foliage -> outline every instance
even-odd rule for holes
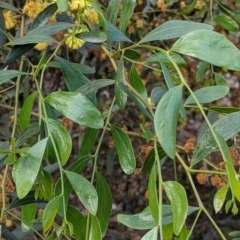
[[[112,0],[105,6],[93,0],[75,0],[37,1],[32,0],[24,2],[21,11],[12,4],[0,1],[0,49],[7,65],[0,73],[0,79],[2,98],[8,95],[9,89],[14,89],[15,106],[1,104],[1,107],[15,111],[12,121],[8,122],[6,133],[11,130],[10,137],[6,134],[0,144],[1,164],[4,168],[1,179],[1,223],[10,218],[21,222],[22,233],[21,237],[4,226],[1,235],[7,239],[22,239],[33,232],[41,239],[102,239],[106,234],[112,209],[112,201],[111,190],[99,164],[99,156],[106,136],[109,131],[113,139],[111,143],[118,156],[119,166],[126,175],[132,174],[139,165],[137,161],[137,151],[132,144],[133,139],[143,138],[150,144],[151,150],[141,166],[142,174],[149,174],[148,187],[148,196],[149,206],[139,213],[131,215],[117,214],[118,221],[131,228],[148,231],[142,238],[143,240],[166,239],[189,239],[192,235],[200,215],[205,214],[221,239],[228,239],[204,205],[197,188],[198,184],[193,180],[197,172],[197,182],[205,184],[209,177],[217,189],[212,203],[216,213],[222,210],[237,215],[240,198],[240,176],[236,169],[240,164],[236,141],[231,145],[226,141],[232,138],[236,139],[240,130],[239,109],[208,105],[226,96],[230,89],[224,77],[220,74],[219,69],[240,71],[240,52],[236,46],[221,33],[215,31],[214,26],[233,32],[239,31],[240,14],[218,0],[211,0],[208,4],[203,1],[194,1],[189,5],[183,5],[177,10],[182,19],[168,20],[144,33],[143,22],[134,12],[136,0]],[[113,72],[106,78],[91,81],[84,74],[94,73],[94,69],[86,65],[69,61],[69,56],[86,51],[92,47],[106,55],[113,67]],[[194,139],[190,139],[185,146],[176,145],[178,123],[188,121],[187,114],[191,109],[200,113],[204,121],[199,131],[196,147],[194,145]],[[122,109],[126,109],[130,102],[137,108],[144,119],[140,125],[141,132],[127,131],[112,120],[112,116]],[[45,75],[50,67],[61,70],[67,88],[49,93],[45,91]],[[181,70],[189,57],[198,59],[200,63],[195,77],[198,90],[193,90]],[[149,91],[141,77],[138,66],[152,70],[162,76],[164,81]],[[71,157],[73,136],[71,130],[73,124],[84,126],[85,130],[76,161],[72,164]],[[195,206],[190,205],[185,187],[178,181],[177,164],[182,167],[197,201]],[[97,90],[114,85],[113,95],[110,105],[104,108],[97,94]],[[188,20],[196,13],[203,17],[207,10],[211,13],[211,24]],[[69,197],[73,190],[86,211],[81,212],[70,204]],[[170,180],[165,180],[163,165],[170,161],[174,169],[174,177]],[[162,14],[175,3],[170,1],[152,1]],[[42,53],[37,63],[31,61],[28,55],[34,48]],[[221,154],[221,162],[217,165],[210,156],[214,151]],[[92,165],[90,180],[83,175],[85,168]],[[14,191],[16,197],[9,206],[7,194]],[[213,17],[213,4],[221,10],[221,14]],[[186,223],[188,216],[194,212],[195,219],[190,224]],[[143,12],[150,13],[153,7],[148,2]],[[17,215],[13,210],[21,205],[21,216]],[[228,234],[236,239],[240,233],[236,231]],[[60,175],[57,180],[52,174],[56,169]],[[19,97],[23,90],[24,95],[22,104]],[[142,53],[147,51],[149,57],[145,57]],[[44,209],[36,215],[41,205]],[[136,29],[132,26],[135,18]],[[18,65],[18,70],[12,69]]]

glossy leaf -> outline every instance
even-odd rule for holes
[[[68,0],[57,0],[57,5],[60,11],[63,12],[67,11],[68,7]]]
[[[1,70],[0,73],[0,84],[2,84],[16,77],[27,74],[28,73],[18,71],[16,70]]]
[[[127,94],[119,87],[119,83],[123,83],[125,85],[124,65],[123,58],[124,57],[121,57],[118,64],[116,76],[116,82],[114,91],[115,93],[116,101],[118,105],[120,108],[124,108],[126,104],[127,100]]]
[[[158,227],[156,227],[152,229],[144,235],[141,239],[142,240],[157,240],[158,238]]]
[[[67,211],[66,215],[67,217],[67,221],[68,221],[72,224],[73,228],[73,232],[77,239],[85,239],[86,229],[87,224],[87,220],[85,218],[79,210],[69,205],[67,207]]]
[[[240,52],[236,46],[232,43],[225,37],[219,33],[207,30],[196,30],[188,33],[175,42],[170,51],[176,52],[197,58],[210,63],[217,66],[221,67],[225,67],[230,70],[234,70],[239,71],[240,67],[238,63],[240,60]],[[233,62],[232,59],[236,59]]]
[[[227,186],[226,184],[225,186],[219,189],[214,196],[213,202],[214,210],[215,208],[215,213],[218,213],[221,209],[225,201],[227,192],[228,192],[229,188],[228,184]]]
[[[204,77],[206,70],[209,66],[210,64],[207,62],[203,61],[203,63],[202,61],[197,71],[196,76],[196,81],[197,83],[201,81]]]
[[[230,17],[226,15],[219,15],[212,20],[214,21],[220,25],[220,26],[229,31],[236,32],[239,30],[239,27],[236,21],[235,21]]]
[[[160,62],[167,66],[172,66],[172,62],[169,59],[166,54],[160,53],[156,53],[154,54],[148,58],[147,58],[145,62],[147,63],[151,63],[160,64]],[[178,54],[171,52],[170,51],[170,55],[171,57],[178,66],[181,67],[185,66],[186,64],[185,60]]]
[[[167,196],[170,201],[172,209],[173,219],[173,230],[175,235],[179,235],[180,232],[186,220],[188,209],[188,203],[185,188],[184,190],[183,186],[176,182],[172,181],[167,181],[163,183]]]
[[[112,197],[110,189],[108,184],[105,178],[98,172],[96,174],[96,189],[98,196],[98,207],[97,211],[96,216],[99,222],[101,229],[102,236],[104,236],[106,233],[108,227],[109,221],[111,215],[112,209]]]
[[[26,44],[28,45],[14,46],[7,56],[4,63],[9,64],[13,62],[27,52],[33,48],[36,44]]]
[[[143,43],[151,41],[155,41],[166,40],[176,38],[178,38],[186,34],[195,30],[202,29],[213,30],[213,27],[209,25],[201,23],[192,22],[188,21],[176,20],[172,20],[164,23],[150,32],[145,36],[144,36],[138,44]]]
[[[98,132],[98,130],[90,128],[87,128],[82,141],[78,154],[78,157],[82,157],[88,155],[92,149],[95,143]]]
[[[52,4],[48,6],[42,11],[41,11],[33,21],[30,27],[29,31],[30,31],[38,27],[40,27],[46,24],[48,21],[57,10],[57,8],[58,8],[56,3],[55,3],[53,4]]]
[[[92,104],[92,102],[83,95],[81,93],[69,92],[64,92],[58,91],[60,92],[54,92],[48,95],[44,100],[48,103],[58,111],[65,116],[79,124],[93,128],[97,129],[102,127],[103,125],[103,120],[101,115],[97,108]]]
[[[39,132],[39,127],[40,129],[39,123],[35,122],[36,123],[33,123],[27,126],[19,135],[15,144],[15,148],[17,148],[25,144],[28,139],[35,135]]]
[[[43,25],[41,25],[38,27],[28,32],[28,34],[31,34],[35,32],[42,32],[48,35],[53,35],[57,33],[73,27],[76,25],[70,23],[64,22],[54,22],[56,23],[52,23],[41,26]]]
[[[131,18],[133,12],[136,4],[136,0],[124,0],[122,6],[120,16],[120,24],[119,28],[121,32],[125,33],[128,23]]]
[[[134,153],[132,146],[132,144],[129,137],[124,131],[119,128],[115,126],[111,125],[111,131],[114,141],[118,156],[120,164],[122,169],[126,174],[130,174],[135,170],[136,166],[136,161]]]
[[[130,83],[135,90],[143,97],[143,99],[147,100],[147,91],[142,81],[142,80],[139,75],[134,66],[133,64],[130,70],[129,77]]]
[[[158,197],[156,185],[156,170],[155,166],[153,166],[151,172],[149,176],[148,187],[148,194],[149,204],[150,210],[156,224],[160,223],[159,222],[159,214],[158,201]]]
[[[102,237],[100,224],[98,219],[93,214],[91,217],[91,226],[89,236],[89,240],[102,240]]]
[[[35,182],[41,163],[45,149],[47,141],[47,137],[46,139],[41,140],[31,147],[26,157],[21,157],[15,165],[15,173],[16,179],[15,183],[16,183],[17,194],[20,199],[24,198],[29,192]]]
[[[76,37],[84,41],[94,43],[101,43],[106,41],[107,40],[107,36],[104,32],[94,31],[92,32],[84,32],[77,34],[76,33]]]
[[[24,232],[26,232],[30,230],[33,224],[34,219],[35,221],[36,209],[36,205],[35,203],[31,203],[33,204],[23,205],[21,208],[22,219],[20,220],[22,220],[21,225],[23,233]]]
[[[0,4],[0,8],[5,9],[7,9],[15,12],[19,12],[19,11],[16,7],[12,6],[14,5],[7,2],[1,1]]]
[[[157,87],[153,88],[153,89],[151,93],[151,101],[153,106],[156,106],[159,102],[163,96],[168,90],[165,88],[160,87]]]
[[[107,36],[109,41],[116,42],[133,42],[119,30],[112,24],[108,21],[106,19],[106,30]]]
[[[208,87],[202,88],[194,92],[194,94],[197,99],[200,103],[207,103],[215,101],[225,96],[229,91],[229,87],[225,86],[212,86]],[[192,96],[193,95],[190,95],[185,102],[185,104],[197,104]]]
[[[141,132],[142,132],[144,136],[148,143],[150,140],[153,136],[153,134],[145,125],[141,124],[140,123]]]
[[[85,95],[89,95],[88,94],[96,91],[101,88],[111,85],[115,84],[115,80],[105,79],[100,79],[98,80],[92,81],[88,83],[87,83],[81,87],[76,90],[76,91],[81,93]]]
[[[170,89],[162,98],[158,105],[156,109],[154,120],[154,127],[159,141],[163,149],[169,157],[173,159],[175,155],[176,143],[176,130],[178,117],[182,99],[182,86],[180,85]]]
[[[132,60],[136,60],[140,58],[141,56],[141,54],[140,53],[136,51],[131,49],[126,49],[128,50],[124,51],[124,56]]]
[[[81,64],[77,63],[70,63],[73,65],[78,68],[81,73],[86,74],[94,74],[95,72],[96,71],[92,68],[86,65]],[[51,61],[48,63],[48,67],[59,68],[61,68],[61,65],[59,61]],[[64,71],[65,70],[66,70],[65,68],[67,67],[65,66],[63,66]]]
[[[24,45],[31,44],[35,43],[36,44],[40,42],[43,43],[52,43],[57,41],[49,35],[46,34],[41,32],[33,32],[35,33],[28,34],[24,36],[19,38],[15,38],[15,39],[11,41],[4,45]]]
[[[118,10],[122,1],[123,0],[111,0],[108,5],[106,15],[106,20],[107,20],[114,25],[115,25],[117,18]]]
[[[76,173],[68,171],[65,172],[65,173],[68,179],[77,195],[80,200],[84,206],[91,214],[95,215],[97,211],[98,203],[98,196],[96,191],[90,182],[80,175]]]
[[[65,165],[70,155],[72,148],[72,141],[71,137],[69,133],[63,125],[57,121],[52,119],[48,119],[44,121],[47,121],[48,123],[49,131],[50,131],[57,148],[59,157],[60,157],[62,165]]]
[[[233,136],[240,131],[240,124],[239,120],[240,116],[240,112],[235,112],[237,113],[232,113],[227,115],[223,117],[217,121],[212,125],[213,129],[220,135],[222,136],[225,141],[232,137]],[[191,165],[192,166],[199,162],[205,157],[215,150],[217,147],[217,145],[210,131],[211,130],[207,130],[198,141],[196,148],[193,154]]]
[[[62,196],[57,196],[50,200],[46,206],[43,212],[42,218],[43,230],[44,232],[48,231],[48,230],[52,225],[57,214],[60,202],[62,200]]]

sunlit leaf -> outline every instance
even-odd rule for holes
[[[22,223],[21,222],[22,231],[25,232],[26,232],[30,230],[33,224],[34,218],[35,220],[36,210],[36,204],[34,203],[30,204],[24,205],[21,207],[21,211],[22,219],[21,217]]]
[[[156,227],[152,229],[144,235],[141,239],[142,240],[157,240],[158,238],[158,227]]]
[[[103,32],[96,31],[94,32],[84,32],[76,34],[76,37],[84,41],[94,43],[101,43],[107,40],[107,35]]]
[[[102,240],[101,227],[98,219],[96,219],[98,218],[92,215],[91,218],[91,226],[89,236],[89,240]]]
[[[235,21],[230,17],[226,15],[219,15],[212,20],[214,21],[224,28],[225,29],[229,31],[236,32],[239,30],[239,27],[236,21]]]
[[[229,188],[228,184],[227,186],[226,184],[225,186],[219,189],[214,196],[213,202],[214,210],[215,208],[215,213],[218,213],[221,209],[225,201],[227,192],[228,192]]]
[[[60,11],[64,12],[67,11],[68,7],[68,0],[57,0],[57,5]]]

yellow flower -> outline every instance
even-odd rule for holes
[[[86,7],[87,6],[91,5],[90,3],[85,0],[72,0],[72,1],[69,5],[70,10],[73,11],[80,9],[82,9]]]
[[[83,41],[83,40],[76,37],[75,35],[83,31],[81,30],[79,30],[75,32],[71,31],[73,30],[68,30],[69,33],[65,34],[64,35],[65,39],[66,37],[65,44],[71,49],[77,49],[83,46],[83,45],[85,41]]]
[[[85,10],[85,13],[84,11],[86,19],[92,24],[97,24],[99,23],[98,16],[98,15],[95,9],[90,9],[92,10]]]
[[[39,43],[33,47],[35,48],[35,49],[39,51],[41,51],[46,49],[48,45],[47,43]]]
[[[34,19],[38,14],[39,13],[43,10],[42,6],[43,4],[38,2],[32,1],[30,1],[26,3],[23,8],[23,13],[27,13],[28,17],[32,19]]]
[[[15,18],[15,13],[9,10],[3,10],[3,16],[5,21],[5,25],[6,29],[10,29],[14,27],[15,26],[17,22]]]

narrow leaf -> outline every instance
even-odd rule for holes
[[[228,86],[227,80],[220,74],[214,72],[214,78],[216,82],[217,85]]]
[[[134,10],[136,4],[136,0],[124,0],[123,3],[121,10],[120,17],[120,27],[119,27],[121,32],[125,33],[126,28]]]
[[[19,12],[19,11],[16,7],[12,6],[14,5],[7,2],[1,1],[0,4],[0,8],[7,9],[15,12]]]
[[[219,15],[212,20],[214,21],[224,28],[225,29],[229,31],[236,32],[239,30],[239,27],[236,21],[235,21],[230,17],[226,15]]]
[[[229,87],[227,86],[212,86],[208,87],[202,88],[194,92],[194,94],[197,99],[200,103],[207,103],[215,101],[225,96],[229,91]],[[192,95],[190,95],[185,102],[185,104],[196,104],[196,103]]]
[[[122,1],[123,0],[111,0],[108,5],[107,9],[106,18],[108,21],[114,25],[115,25],[117,18],[118,10]]]
[[[21,218],[22,222],[21,225],[23,233],[24,232],[26,232],[30,230],[33,224],[34,219],[35,221],[36,209],[36,205],[35,203],[31,203],[33,204],[24,205],[21,207],[22,219]]]
[[[122,169],[126,174],[130,174],[134,171],[136,166],[136,162],[135,158],[134,153],[130,139],[126,133],[118,127],[111,125],[111,131],[114,141],[118,155],[119,161]]]
[[[227,185],[225,185],[225,186],[219,189],[214,196],[213,203],[213,204],[215,211],[216,214],[220,211],[225,201],[228,190],[229,190],[229,186]]]
[[[152,229],[144,235],[141,239],[142,240],[157,240],[158,238],[158,227],[156,227]]]
[[[154,125],[156,133],[156,134],[163,149],[169,157],[173,159],[175,155],[176,143],[176,130],[178,117],[182,99],[182,86],[180,85],[170,89],[162,98],[157,107],[154,119]]]
[[[209,107],[209,110],[212,111],[225,114],[231,114],[229,113],[239,112],[240,110],[240,108],[232,107],[218,107],[212,106],[214,107]]]
[[[219,33],[207,30],[197,30],[189,33],[185,35],[175,42],[170,51],[176,52],[197,58],[210,63],[217,66],[221,67],[225,67],[230,70],[234,70],[238,71],[240,70],[240,66],[238,63],[240,60],[240,52],[236,46],[232,43],[225,37]],[[234,61],[231,60],[234,59]]]
[[[99,221],[100,220],[96,219],[98,218],[92,215],[91,218],[91,225],[89,237],[89,240],[102,240],[101,229]]]
[[[1,70],[0,73],[0,84],[2,84],[16,77],[27,74],[28,73],[18,71],[16,70]]]
[[[106,233],[108,226],[110,217],[112,210],[112,197],[110,189],[108,184],[105,178],[98,172],[96,174],[96,184],[97,182],[96,188],[98,196],[98,207],[97,211],[96,216],[99,222],[101,229],[102,235],[103,237]]]
[[[62,196],[57,196],[50,200],[46,206],[43,212],[42,218],[43,230],[44,232],[48,231],[48,230],[52,225],[56,216],[58,209],[60,201],[62,198]]]
[[[143,38],[141,40],[138,44],[143,43],[150,41],[162,40],[166,40],[176,38],[178,38],[192,31],[200,29],[213,30],[213,27],[209,25],[201,23],[192,22],[188,21],[176,20],[172,20],[164,23],[150,32]]]
[[[7,39],[6,34],[5,21],[3,15],[2,10],[0,13],[0,49],[3,49],[4,45],[6,42],[6,37]],[[1,1],[0,3],[1,5]]]
[[[141,132],[142,132],[144,136],[148,143],[153,136],[154,136],[152,132],[152,131],[149,130],[145,125],[141,124],[140,123]]]
[[[141,56],[141,54],[140,53],[136,51],[131,49],[126,49],[128,50],[124,51],[124,55],[127,59],[128,58],[132,60],[136,60],[140,58]]]
[[[152,105],[155,106],[157,105],[163,96],[168,90],[165,88],[160,87],[157,87],[153,88],[153,89],[151,93],[151,97]]]
[[[98,203],[98,196],[96,191],[90,182],[80,175],[76,173],[68,171],[65,172],[65,173],[72,186],[78,197],[84,206],[91,214],[95,215],[97,211]]]
[[[48,103],[58,111],[65,116],[74,121],[85,126],[86,126],[97,129],[102,127],[103,125],[103,120],[101,115],[97,108],[94,106],[90,100],[80,93],[72,92],[63,92],[59,91],[61,92],[54,92],[48,95],[44,100]]]
[[[16,179],[15,183],[16,183],[17,194],[20,199],[25,197],[28,194],[32,187],[35,182],[41,163],[46,145],[47,141],[47,137],[34,145],[29,149],[27,157],[21,157],[15,165],[15,173]]]
[[[167,196],[171,203],[173,218],[173,230],[175,235],[179,235],[180,232],[186,220],[188,209],[188,204],[187,199],[186,192],[182,185],[176,182],[172,181],[168,181],[163,183]]]
[[[196,76],[196,81],[197,83],[201,81],[204,77],[204,75],[206,71],[206,70],[209,66],[210,64],[207,62],[203,61],[200,65],[197,71]]]
[[[84,32],[77,34],[76,33],[76,37],[84,41],[94,43],[101,43],[106,41],[107,40],[107,36],[104,32],[94,31],[92,32]]]

